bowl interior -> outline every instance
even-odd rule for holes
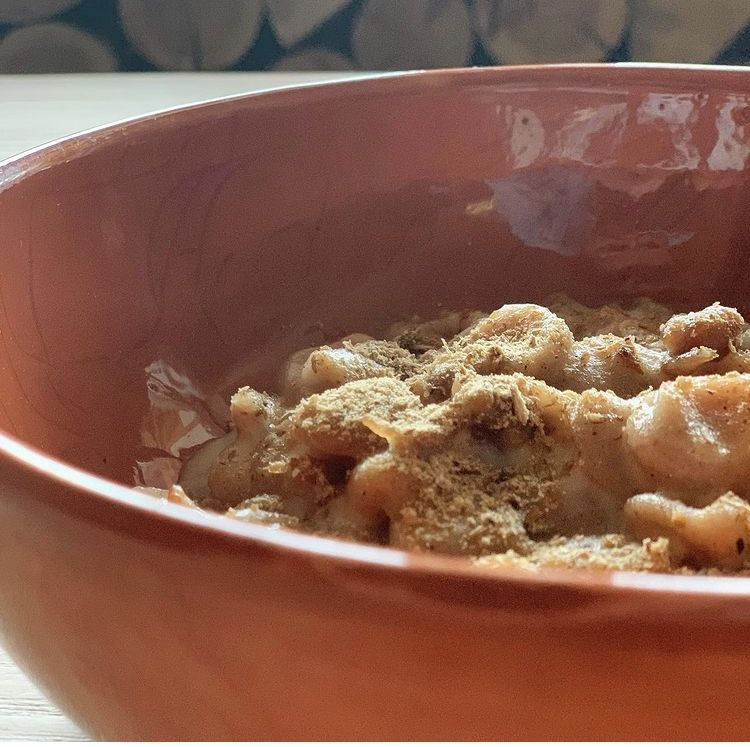
[[[589,304],[648,295],[681,308],[720,300],[749,312],[748,157],[750,153],[750,74],[741,71],[602,67],[454,71],[397,76],[249,96],[154,117],[82,137],[0,166],[0,427],[49,454],[131,485],[134,465],[157,454],[142,427],[149,408],[148,374],[160,360],[205,392],[227,392],[238,382],[271,388],[275,369],[288,352],[356,331],[378,334],[388,322],[414,314],[434,314],[440,307],[493,309],[506,302],[536,300],[561,289]]]

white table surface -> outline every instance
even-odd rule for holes
[[[0,122],[0,159],[72,133],[163,108],[221,96],[300,82],[349,77],[354,73],[231,73],[148,73],[36,76],[0,76],[0,101],[3,107]],[[0,740],[81,740],[87,738],[37,690],[11,661],[5,652],[0,648]]]

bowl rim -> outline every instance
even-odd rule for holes
[[[479,579],[496,586],[512,584],[521,586],[622,593],[662,599],[664,595],[718,600],[750,598],[750,577],[681,576],[653,573],[567,569],[482,568],[470,564],[467,559],[435,553],[420,553],[336,539],[239,521],[158,500],[112,480],[97,475],[49,455],[0,428],[0,458],[20,469],[49,479],[51,483],[84,492],[137,520],[161,522],[175,530],[191,528],[206,536],[288,553],[319,563],[365,566],[390,574],[425,575],[459,579]],[[364,93],[388,94],[415,87],[450,85],[497,80],[498,84],[535,84],[586,85],[609,89],[647,83],[672,87],[694,87],[703,79],[716,90],[743,90],[739,76],[746,75],[746,88],[750,94],[750,68],[740,66],[630,62],[614,63],[499,66],[372,73],[272,87],[246,93],[233,94],[157,110],[82,131],[42,144],[0,161],[0,193],[32,174],[91,152],[103,144],[148,129],[161,122],[177,127],[183,119],[202,113],[207,116],[215,109],[241,107],[251,100],[272,101],[290,99],[299,104],[326,93],[331,96]]]

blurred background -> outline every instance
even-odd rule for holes
[[[507,64],[600,61],[657,61],[742,64],[750,62],[750,2],[746,0],[0,0],[0,73],[97,72],[167,70],[381,70]]]

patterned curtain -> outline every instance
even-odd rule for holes
[[[629,60],[743,64],[750,61],[750,2],[746,0],[0,0],[0,73],[28,73],[174,70],[384,70],[508,64]]]

